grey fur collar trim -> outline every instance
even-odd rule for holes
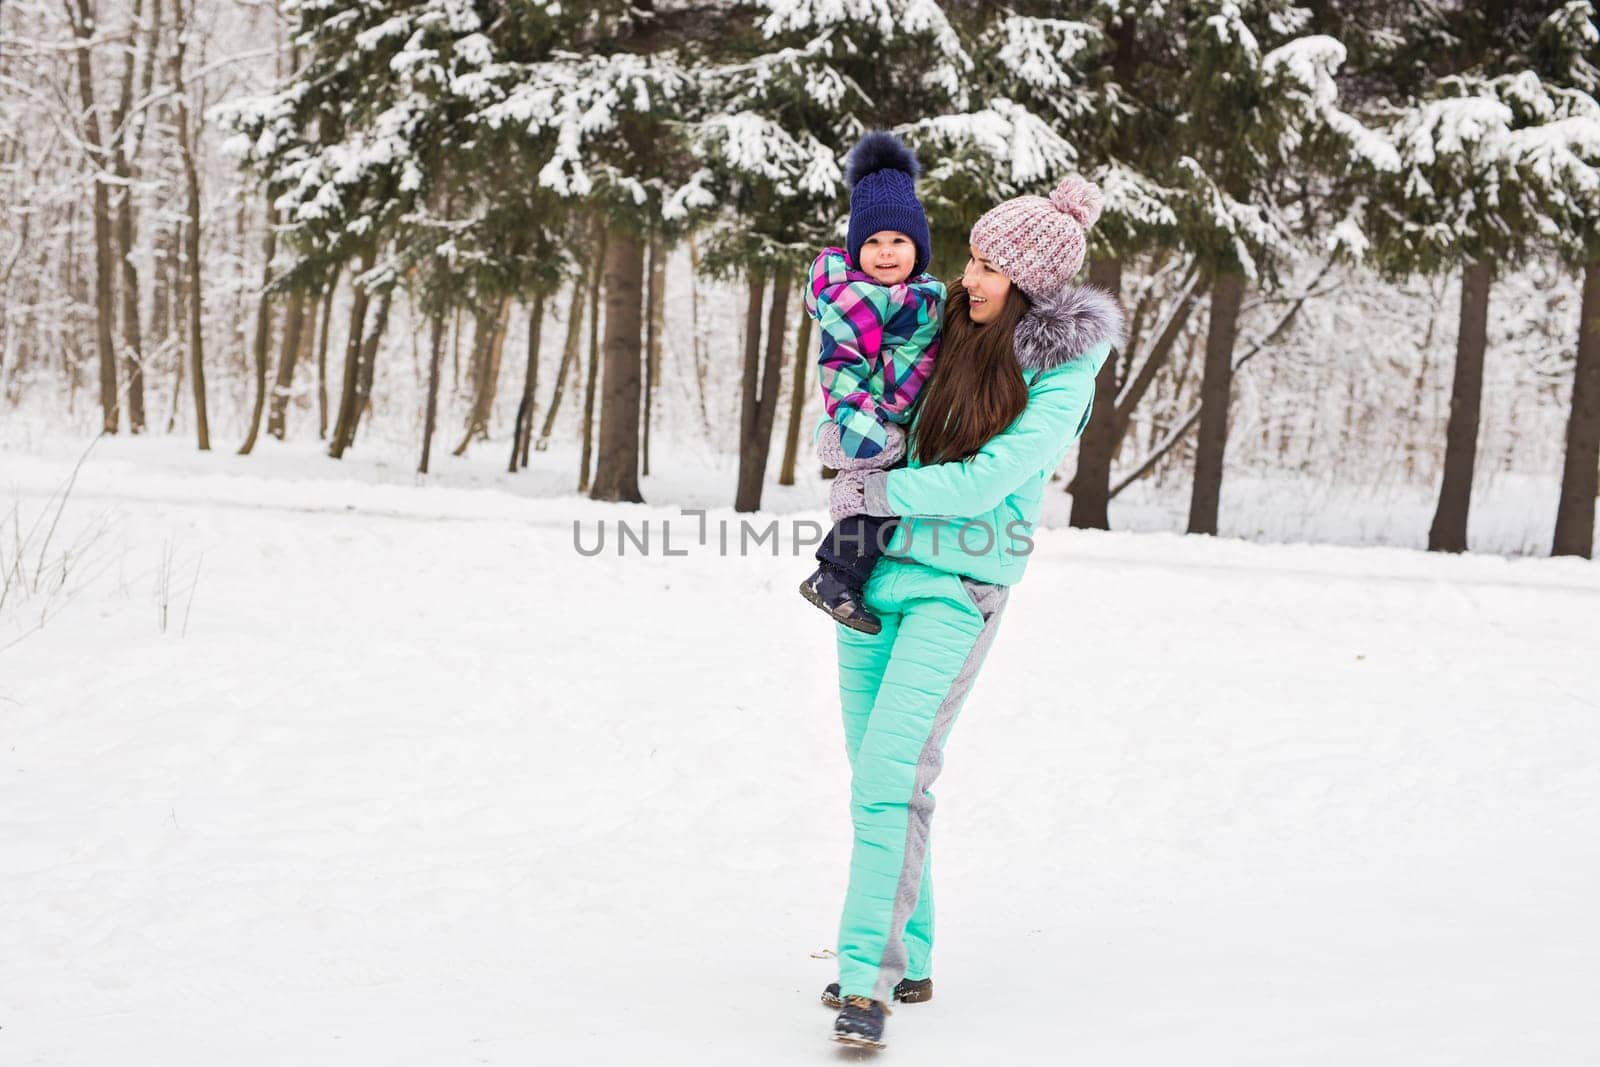
[[[1068,286],[1054,297],[1035,301],[1014,330],[1014,349],[1018,362],[1025,372],[1049,370],[1078,358],[1097,343],[1110,340],[1115,348],[1125,343],[1125,323],[1123,311],[1110,293],[1096,286]]]

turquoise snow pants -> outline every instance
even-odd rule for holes
[[[854,838],[847,893],[838,938],[840,994],[890,1002],[893,987],[904,977],[922,979],[930,974],[934,915],[929,844],[934,801],[930,788],[942,768],[944,745],[994,637],[1009,590],[914,563],[886,558],[879,561],[865,590],[865,603],[882,618],[882,633],[872,636],[839,625],[837,636],[844,735],[852,773],[851,804]]]

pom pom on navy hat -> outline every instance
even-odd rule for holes
[[[897,137],[885,131],[874,131],[865,135],[848,154],[844,176],[847,187],[853,189],[865,177],[886,169],[901,171],[914,180],[921,176],[921,166],[912,150]]]

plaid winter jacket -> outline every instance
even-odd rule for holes
[[[831,246],[818,255],[811,266],[805,298],[806,312],[818,321],[821,338],[818,360],[821,388],[828,417],[839,424],[842,449],[852,458],[867,459],[879,454],[886,444],[885,420],[907,425],[915,401],[928,376],[937,354],[946,287],[927,272],[903,284],[883,285],[853,265],[844,249]]]

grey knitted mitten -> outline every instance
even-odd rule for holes
[[[855,458],[845,454],[840,443],[840,427],[831,421],[823,426],[816,441],[818,458],[823,464],[837,471],[886,469],[904,457],[906,450],[906,433],[898,424],[885,423],[886,443],[884,448],[878,455],[868,458]]]

